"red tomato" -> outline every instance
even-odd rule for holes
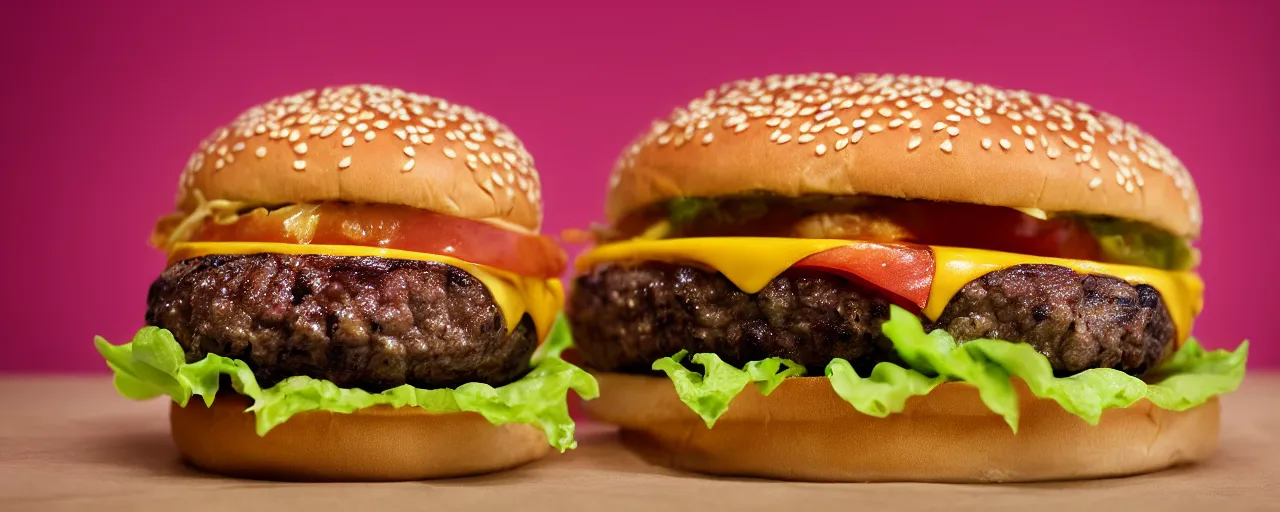
[[[935,259],[929,247],[899,244],[886,244],[853,241],[848,245],[835,248],[811,255],[797,262],[793,267],[819,269],[863,282],[902,300],[920,309],[924,308],[928,300],[935,268]]]
[[[307,211],[308,206],[289,207],[269,212],[261,210],[242,215],[233,223],[221,226],[210,220],[192,240],[214,242],[268,242],[302,244],[353,245],[394,249],[450,256],[470,262],[489,266],[526,276],[551,278],[560,276],[568,259],[562,249],[549,237],[516,232],[484,222],[450,216],[402,206],[325,203]]]

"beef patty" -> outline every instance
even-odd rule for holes
[[[441,263],[380,258],[309,255],[255,254],[207,256],[182,261],[168,267],[150,287],[146,323],[170,330],[184,349],[188,363],[198,361],[210,353],[245,361],[265,388],[287,377],[300,375],[329,380],[342,387],[379,391],[407,383],[420,388],[453,387],[470,381],[501,385],[521,377],[529,368],[529,361],[538,341],[531,319],[527,316],[508,334],[503,315],[483,283],[461,269]]]
[[[567,310],[577,345],[587,366],[604,371],[647,373],[655,360],[685,349],[693,353],[710,352],[735,365],[774,356],[790,359],[805,366],[811,375],[820,375],[831,358],[845,358],[861,371],[883,361],[901,362],[879,328],[889,315],[889,303],[882,294],[831,274],[799,269],[788,269],[755,294],[744,293],[721,274],[700,268],[648,261],[637,265],[602,265],[577,279]],[[924,321],[927,329],[943,328],[961,341],[987,337],[1030,344],[1047,357],[1058,374],[1069,374],[1092,368],[1112,368],[1138,375],[1161,363],[1173,350],[1175,331],[1171,318],[1157,290],[1146,285],[1132,285],[1114,277],[1082,274],[1055,265],[1019,265],[988,274],[965,285],[935,322]]]

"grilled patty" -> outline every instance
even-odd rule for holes
[[[647,373],[655,360],[685,349],[692,353],[711,352],[736,365],[773,356],[787,358],[805,366],[811,375],[820,375],[831,358],[844,358],[863,371],[882,361],[900,362],[880,327],[889,315],[889,302],[882,294],[831,274],[799,269],[785,271],[754,295],[742,292],[721,274],[695,267],[652,262],[633,265],[602,265],[577,279],[567,310],[577,345],[587,366],[603,371]],[[1047,357],[1057,374],[1069,374],[1092,368],[1112,368],[1138,375],[1158,365],[1173,351],[1175,332],[1171,317],[1157,290],[1146,285],[1132,285],[1114,277],[1082,274],[1055,265],[1020,265],[988,274],[967,284],[950,302],[936,323],[925,320],[926,329],[942,328],[961,341],[986,337],[1030,344]]]
[[[207,256],[181,261],[167,268],[149,289],[146,323],[170,330],[184,348],[187,362],[196,362],[210,353],[246,361],[264,387],[288,377],[302,375],[331,381],[342,387],[379,391],[407,383],[420,388],[454,387],[471,381],[501,386],[525,374],[538,340],[531,319],[526,316],[511,333],[506,332],[504,316],[483,284],[462,269],[440,263],[379,258],[306,255],[259,254]]]

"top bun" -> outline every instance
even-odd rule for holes
[[[1134,125],[1082,103],[955,80],[914,76],[809,74],[736,81],[710,91],[658,122],[622,155],[611,181],[605,210],[610,222],[649,204],[681,196],[718,196],[763,191],[789,196],[812,194],[850,195],[859,194],[1104,215],[1149,223],[1183,237],[1198,237],[1202,221],[1198,194],[1188,172],[1167,148]]]
[[[459,217],[490,221],[531,231],[539,230],[542,217],[540,182],[531,157],[513,133],[491,117],[441,99],[373,85],[356,85],[312,90],[273,100],[245,111],[231,123],[214,131],[191,157],[181,179],[177,202],[179,213],[192,213],[203,200],[226,200],[261,205],[334,201],[403,205]]]

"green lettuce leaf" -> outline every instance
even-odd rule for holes
[[[688,352],[683,350],[672,356],[660,359],[653,363],[652,368],[664,372],[672,380],[681,401],[702,417],[708,428],[712,427],[716,421],[728,408],[731,401],[750,383],[755,383],[762,394],[769,395],[785,378],[802,375],[805,368],[787,359],[773,358],[750,362],[741,369],[723,361],[714,353],[702,353],[692,356],[692,362],[705,368],[703,374],[688,369],[681,363]]]
[[[990,410],[1002,416],[1013,431],[1017,431],[1019,416],[1018,400],[1012,377],[1022,379],[1035,396],[1055,400],[1064,410],[1096,425],[1106,409],[1127,407],[1144,398],[1160,408],[1178,411],[1201,405],[1210,398],[1236,390],[1244,378],[1249,343],[1245,341],[1234,351],[1219,350],[1207,351],[1195,339],[1190,339],[1146,381],[1113,369],[1092,369],[1065,377],[1054,376],[1049,360],[1029,345],[1000,340],[980,339],[958,344],[946,331],[925,332],[918,316],[893,305],[890,317],[881,327],[908,368],[890,363],[877,364],[868,377],[860,377],[846,360],[836,358],[824,370],[836,393],[860,412],[879,418],[902,411],[909,397],[928,394],[937,385],[947,381],[966,382],[978,388],[980,398]],[[654,369],[665,371],[674,382],[678,395],[710,426],[725,412],[734,396],[754,379],[710,354],[695,354],[692,360],[706,367],[707,378],[680,365],[685,352],[654,362]],[[771,390],[789,375],[777,373],[769,382]],[[764,361],[747,363],[747,368]]]
[[[891,363],[878,363],[867,378],[860,377],[845,359],[835,358],[829,364],[824,371],[836,393],[858,411],[866,415],[883,418],[903,410],[908,399],[914,396],[927,394],[935,387],[946,380],[942,377],[928,377],[918,372],[906,369]]]
[[[551,445],[562,451],[575,448],[574,424],[568,412],[567,395],[570,388],[587,400],[598,396],[598,384],[588,373],[560,358],[561,352],[573,343],[563,319],[558,319],[547,340],[535,355],[531,371],[519,380],[497,388],[483,383],[467,383],[452,389],[419,389],[406,384],[380,393],[341,388],[329,381],[302,376],[290,377],[269,388],[261,388],[246,362],[210,354],[196,363],[186,363],[183,350],[169,331],[154,327],[143,327],[129,344],[113,345],[100,337],[95,337],[94,344],[114,373],[114,385],[124,397],[141,400],[166,395],[185,408],[192,395],[199,395],[207,406],[212,404],[219,388],[220,376],[228,376],[236,392],[254,400],[248,411],[254,414],[257,433],[262,436],[297,413],[315,410],[346,413],[377,405],[414,406],[433,413],[476,412],[493,424],[526,423],[542,429]]]

